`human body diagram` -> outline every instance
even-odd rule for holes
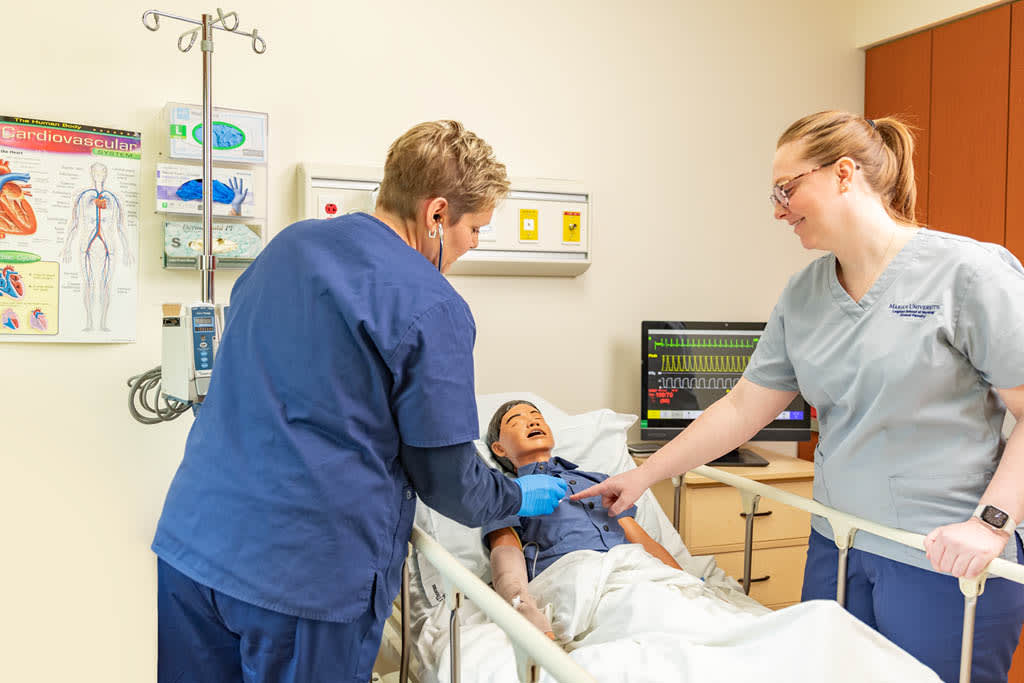
[[[125,226],[124,208],[118,196],[104,186],[109,171],[103,163],[95,163],[89,168],[93,186],[75,194],[65,242],[60,255],[63,264],[70,264],[73,257],[77,253],[82,283],[82,293],[86,316],[85,331],[96,330],[96,313],[100,331],[109,331],[107,318],[111,301],[111,290],[119,249],[124,266],[131,267],[134,263],[134,256],[131,251]],[[73,247],[77,237],[77,248]]]

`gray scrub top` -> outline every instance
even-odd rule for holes
[[[895,257],[860,302],[853,300],[837,280],[835,255],[818,258],[790,280],[774,310],[743,376],[771,390],[798,391],[817,409],[821,437],[815,453],[814,498],[823,504],[886,525],[925,535],[937,526],[968,520],[993,475],[1006,445],[1001,430],[1006,408],[994,389],[1024,386],[1024,267],[1005,247],[921,228]],[[932,567],[923,553],[860,531],[854,540],[856,548],[927,569]],[[812,528],[832,539],[829,522],[815,515]],[[1016,562],[1015,543],[1008,543],[1002,557]]]

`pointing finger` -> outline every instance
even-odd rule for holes
[[[588,488],[580,492],[574,494],[569,498],[573,501],[577,501],[583,498],[591,497],[604,494],[605,490],[605,485],[601,483]]]

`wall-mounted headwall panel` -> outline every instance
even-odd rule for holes
[[[450,269],[450,275],[489,275],[577,276],[589,268],[592,258],[591,245],[592,221],[591,198],[580,183],[571,181],[544,179],[514,179],[509,197],[495,209],[490,225],[481,231],[479,246],[465,254]],[[301,164],[299,170],[300,213],[302,218],[330,218],[354,211],[372,212],[383,170],[366,167]]]

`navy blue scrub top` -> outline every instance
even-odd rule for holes
[[[430,262],[400,239],[388,226],[367,214],[351,214],[334,219],[301,221],[283,230],[237,280],[208,395],[189,434],[184,457],[170,487],[152,548],[163,560],[200,583],[260,607],[304,618],[347,622],[373,608],[384,609],[397,591],[415,509],[416,492],[461,522],[475,526],[519,510],[522,496],[514,482],[487,468],[469,443],[479,435],[473,373],[474,320],[466,303]]]
[[[488,533],[507,527],[513,528],[520,537],[530,580],[568,553],[579,550],[590,550],[605,552],[616,546],[628,543],[618,519],[636,516],[636,506],[631,507],[616,517],[610,517],[606,508],[602,505],[601,496],[597,495],[577,501],[564,500],[552,514],[535,517],[521,517],[513,515],[484,525],[481,532],[486,545]],[[568,486],[570,496],[607,479],[607,474],[579,470],[577,465],[559,457],[553,457],[548,462],[531,463],[517,469],[516,477],[532,474],[547,474],[563,480]]]

